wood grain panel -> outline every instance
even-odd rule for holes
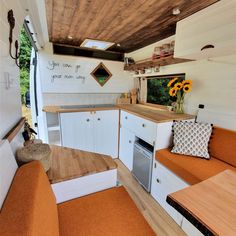
[[[236,202],[236,172],[231,170],[227,170],[197,184],[176,192],[168,195],[167,201],[187,218],[191,222],[205,235],[235,235],[236,229],[236,212],[235,208]]]
[[[55,183],[67,180],[72,179],[91,174],[102,172],[108,170],[116,169],[117,165],[114,161],[110,156],[89,152],[68,148],[51,145],[52,154],[51,159],[51,167],[47,174],[49,179],[51,183]]]
[[[22,117],[16,124],[3,138],[3,139],[7,139],[10,143],[12,141],[24,125],[26,121],[26,118],[24,117]]]
[[[49,37],[51,42],[79,46],[85,38],[104,40],[121,44],[121,47],[113,47],[112,50],[127,52],[132,51],[150,44],[174,34],[176,26],[176,22],[214,3],[219,0],[201,0],[195,1],[191,0],[174,0],[170,1],[162,0],[121,0],[117,1],[109,0],[58,0],[46,0],[46,6]],[[177,16],[172,15],[172,11],[174,7],[180,7],[181,13]],[[73,39],[68,38],[69,34]]]

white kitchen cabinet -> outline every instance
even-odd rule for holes
[[[180,226],[184,217],[179,213],[171,206],[166,202],[167,195],[174,192],[189,186],[188,184],[178,177],[173,173],[161,164],[155,160],[152,176],[151,190],[151,194],[154,198],[166,211],[176,222]]]
[[[132,171],[133,167],[133,154],[135,137],[134,133],[133,133],[124,127],[121,127],[120,130],[120,140],[119,153],[119,157],[120,159],[127,168],[131,171]]]
[[[178,22],[177,23],[175,41],[175,46],[174,57],[178,58],[193,59],[201,59],[213,57],[217,57],[236,53],[236,0],[222,0]],[[200,50],[207,45],[212,45],[215,47],[211,49]]]
[[[95,152],[110,155],[113,157],[118,157],[118,145],[119,139],[118,141],[119,120],[119,111],[117,110],[108,110],[104,111],[96,111],[96,112],[93,117],[94,117],[94,144],[95,149],[94,150]]]
[[[61,124],[61,130],[62,146],[72,148],[78,149],[86,151],[94,151],[94,137],[93,139],[94,127],[93,117],[91,113],[92,112],[72,112],[68,113],[62,113],[60,114]]]
[[[155,143],[157,132],[156,134],[157,128],[157,124],[149,120],[145,119],[142,118],[135,115],[131,114],[127,112],[121,111],[121,126],[126,128],[133,132],[135,135],[152,145],[154,145],[154,141]]]
[[[60,113],[61,134],[62,144],[63,146],[82,150],[87,151],[96,152],[102,154],[110,155],[113,157],[118,157],[118,130],[119,110],[107,110],[105,111],[77,112]]]

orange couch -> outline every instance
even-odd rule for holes
[[[19,168],[15,176],[10,189],[0,212],[0,235],[9,236],[15,235],[20,236],[28,235],[31,236],[56,236],[60,235],[65,236],[77,236],[81,235],[85,236],[102,236],[111,235],[115,236],[126,235],[132,236],[155,235],[155,234],[145,220],[123,187],[114,188],[86,196],[56,205],[55,197],[47,177],[41,165],[38,161],[34,161]]]
[[[191,185],[198,183],[202,181],[227,169],[230,169],[236,171],[236,153],[235,149],[236,145],[236,132],[218,127],[214,127],[211,139],[209,145],[210,160],[203,159],[189,156],[171,153],[169,149],[163,149],[156,152],[156,160],[165,166],[181,178]]]

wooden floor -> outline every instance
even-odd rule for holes
[[[150,225],[158,236],[182,236],[186,235],[181,229],[164,210],[139,184],[132,176],[130,172],[122,163],[122,162],[117,159],[115,160],[118,165],[118,179],[123,186],[124,186],[139,209]]]

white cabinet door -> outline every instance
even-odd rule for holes
[[[227,0],[225,1],[220,1],[182,20],[177,23],[175,41],[175,48],[174,57],[180,58],[193,59],[201,59],[213,57],[216,57],[234,54],[236,53],[236,0]],[[207,45],[213,45],[214,48],[202,50],[202,48]]]
[[[133,132],[134,134],[150,144],[153,145],[154,141],[155,141],[156,137],[157,124],[151,121],[137,116],[129,113],[127,112],[123,112],[122,110],[121,115],[121,126],[126,128]]]
[[[78,149],[86,151],[93,151],[94,149],[93,127],[94,128],[93,122],[93,118],[90,112],[72,112],[70,113],[62,113],[60,114],[61,124],[61,129],[62,145],[66,147]]]
[[[120,139],[119,154],[119,158],[127,168],[131,171],[132,171],[133,167],[133,153],[135,137],[134,133],[133,133],[124,127],[121,127],[120,130]]]
[[[98,153],[109,155],[113,157],[113,158],[117,158],[118,156],[118,142],[119,120],[119,110],[107,110],[105,111],[95,111],[97,112],[93,115],[94,123],[94,143],[95,147],[94,151]]]
[[[179,213],[171,206],[166,202],[166,199],[167,195],[174,192],[189,186],[189,185],[179,178],[165,167],[159,163],[155,161],[155,162],[152,175],[151,194],[154,198],[166,211],[176,222],[180,226],[183,218],[183,216]]]

